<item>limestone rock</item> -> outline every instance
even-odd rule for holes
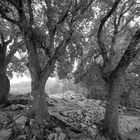
[[[127,116],[123,115],[119,117],[119,128],[123,134],[126,134],[131,132],[136,129],[139,130],[140,128],[140,118],[139,117],[129,116]]]
[[[12,130],[11,129],[7,129],[5,130],[1,130],[0,133],[0,140],[8,140],[12,133]]]
[[[65,92],[63,96],[64,99],[67,100],[74,99],[76,94],[74,91],[69,90]]]
[[[19,136],[18,136],[17,140],[26,140],[26,135],[21,135]]]
[[[58,139],[59,140],[65,140],[66,136],[66,134],[62,133],[60,133]]]
[[[59,132],[61,133],[52,133],[48,136],[48,140],[65,140],[66,136],[63,132]]]
[[[27,121],[27,117],[23,116],[15,116],[14,118],[15,122],[19,127],[23,127],[24,129],[25,125],[26,121]]]
[[[95,137],[97,134],[97,130],[90,127],[89,126],[88,131],[92,137]]]
[[[6,113],[5,115],[1,110],[0,112],[0,124],[3,124],[7,122],[8,120],[7,115],[6,117]]]
[[[57,133],[51,133],[50,135],[49,133],[48,140],[57,140]]]
[[[26,108],[26,106],[21,104],[16,104],[15,106],[14,104],[11,106],[12,110],[17,110],[20,109],[18,110]]]

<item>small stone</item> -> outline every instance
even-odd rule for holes
[[[81,127],[84,128],[88,127],[87,126],[86,124],[82,123],[81,122]]]
[[[66,138],[66,134],[62,133],[60,133],[59,136],[58,140],[64,140]]]
[[[97,133],[95,130],[90,127],[89,126],[88,131],[91,135],[93,137],[95,137]]]
[[[50,135],[49,133],[48,140],[57,140],[57,133],[51,133]]]
[[[98,106],[101,104],[101,100],[97,100],[96,103]]]
[[[0,133],[0,140],[8,140],[10,137],[12,133],[12,130],[10,129],[6,129],[8,130],[1,130]]]
[[[18,136],[17,140],[26,140],[26,135],[21,135],[19,136]]]
[[[85,122],[86,120],[88,122],[90,119],[89,115],[88,117],[87,115],[85,118]]]
[[[11,107],[12,110],[17,110],[19,107],[18,106],[13,104]]]
[[[77,113],[79,116],[81,114],[81,110],[78,110]]]
[[[18,117],[15,121],[16,124],[21,126],[24,127],[27,119],[27,117],[23,116],[19,116],[21,117]]]
[[[56,130],[54,131],[58,132],[62,132],[62,129],[59,127],[58,127],[54,129]]]
[[[3,124],[8,121],[8,119],[4,113],[0,111],[0,124]]]
[[[98,127],[96,125],[92,125],[92,128],[96,129]]]

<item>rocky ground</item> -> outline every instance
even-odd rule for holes
[[[50,130],[44,123],[44,128],[39,128],[36,124],[34,119],[28,117],[28,111],[31,106],[30,103],[31,98],[29,94],[26,95],[14,96],[9,97],[10,102],[11,102],[9,106],[0,108],[0,140],[57,140],[96,140],[102,140],[102,138],[98,136],[101,129],[102,129],[101,125],[104,115],[104,110],[105,102],[99,100],[89,99],[84,98],[82,95],[74,96],[73,95],[69,96],[65,95],[64,98],[45,98],[48,103],[49,109],[52,119],[55,123],[55,127]],[[126,108],[120,106],[119,109],[120,114],[119,117],[119,127],[122,133],[130,137],[134,140],[140,140],[140,115],[139,110],[130,110],[137,115],[132,116]]]

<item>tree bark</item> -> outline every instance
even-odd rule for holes
[[[104,128],[104,135],[112,140],[120,140],[122,139],[118,128],[118,113],[119,97],[119,88],[120,76],[118,76],[114,74],[113,73],[110,77],[108,85],[108,95],[107,99],[105,115]]]
[[[34,113],[36,120],[39,125],[43,125],[45,119],[48,124],[50,123],[50,116],[48,110],[48,108],[46,100],[45,87],[46,82],[48,79],[51,73],[54,69],[55,63],[55,58],[54,60],[52,59],[49,61],[48,62],[45,68],[47,68],[42,70],[39,63],[39,60],[37,52],[37,48],[36,43],[35,44],[32,40],[33,36],[32,31],[27,34],[27,36],[25,33],[25,41],[28,52],[28,67],[30,72],[31,78],[31,92],[33,97],[32,108],[32,112]]]
[[[31,91],[33,98],[33,108],[32,106],[33,111],[35,114],[36,119],[38,123],[38,124],[42,125],[44,122],[42,121],[46,120],[49,125],[50,121],[50,115],[49,115],[47,103],[46,98],[47,94],[45,92],[45,86],[46,82],[48,79],[51,73],[54,68],[54,64],[56,63],[53,63],[53,65],[50,65],[50,70],[49,68],[46,72],[46,75],[48,75],[47,79],[44,75],[42,78],[41,73],[33,73],[36,71],[30,71],[31,77],[32,78],[31,85]]]
[[[105,116],[104,132],[105,136],[111,139],[112,140],[122,140],[122,138],[118,129],[118,113],[119,95],[119,84],[121,76],[122,76],[129,65],[133,60],[136,56],[138,54],[139,50],[137,47],[138,44],[140,39],[140,29],[138,29],[132,38],[127,48],[118,64],[114,70],[113,70],[108,79],[108,95],[106,107]]]
[[[46,102],[45,87],[45,83],[40,80],[34,80],[36,81],[32,81],[31,84],[32,91],[33,101],[33,110],[35,114],[36,119],[39,124],[42,124],[43,120],[46,120],[48,123],[50,120],[50,116],[48,110],[47,104]]]
[[[7,104],[8,100],[8,96],[10,88],[10,82],[7,76],[6,75],[5,60],[5,50],[1,48],[3,47],[1,45],[0,48],[1,46],[0,51],[0,104]]]

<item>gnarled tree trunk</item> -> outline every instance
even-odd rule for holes
[[[119,95],[119,84],[121,76],[122,76],[129,65],[131,63],[138,53],[140,49],[138,49],[137,45],[138,45],[140,38],[140,29],[138,29],[132,38],[128,46],[121,59],[116,67],[112,72],[109,77],[108,82],[108,97],[106,107],[105,117],[104,132],[106,137],[110,138],[110,140],[122,140],[122,138],[119,132],[118,123],[118,113]]]
[[[8,100],[8,98],[7,100],[10,88],[10,84],[9,80],[6,75],[7,74],[3,71],[4,72],[0,71],[0,104],[7,104]]]
[[[35,116],[37,123],[41,125],[44,124],[44,120],[48,121],[46,122],[49,123],[50,123],[50,116],[48,110],[46,99],[45,88],[46,81],[47,81],[50,75],[54,69],[55,63],[55,59],[50,59],[44,69],[42,71],[40,64],[37,52],[37,48],[36,43],[35,44],[32,40],[33,35],[31,30],[26,36],[25,34],[25,39],[26,45],[28,52],[28,67],[30,72],[31,78],[31,91],[33,98],[33,105],[32,110],[35,115]]]
[[[49,68],[46,73],[46,75],[48,75],[47,79],[44,75],[42,78],[41,73],[34,73],[30,71],[31,77],[31,91],[33,98],[33,108],[32,106],[33,111],[35,114],[36,119],[37,121],[40,125],[42,124],[44,120],[46,120],[48,124],[50,121],[50,115],[49,115],[47,103],[46,98],[45,87],[46,82],[50,75],[52,71],[51,72]],[[50,65],[51,70],[54,69],[54,62],[53,65]]]
[[[10,88],[10,82],[7,76],[6,76],[5,61],[5,50],[6,52],[5,48],[2,47],[4,46],[0,46],[0,104],[7,104],[7,101],[9,100],[7,100]]]
[[[47,122],[50,121],[50,116],[48,110],[46,101],[45,88],[45,83],[40,80],[41,79],[37,79],[33,81],[32,79],[31,85],[33,100],[33,110],[35,113],[36,118],[38,123],[41,124],[43,120],[46,120]]]
[[[113,73],[110,77],[108,85],[108,94],[106,108],[105,116],[104,127],[104,134],[105,136],[110,138],[112,140],[121,140],[121,136],[118,128],[118,113],[119,97],[119,87],[120,77],[116,75],[113,75]]]

